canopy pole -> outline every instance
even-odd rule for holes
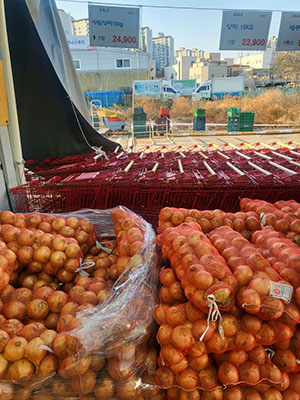
[[[7,33],[4,0],[0,0],[0,45],[3,61],[3,65],[6,89],[9,115],[9,124],[8,126],[12,148],[13,158],[18,185],[25,183],[24,166],[24,162],[22,153],[22,149],[20,137],[19,124],[18,120],[14,85],[11,64]]]

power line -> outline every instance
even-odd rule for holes
[[[108,3],[100,2],[94,1],[96,2],[85,0],[55,0],[58,2],[66,2],[80,4],[106,5],[115,6],[138,7],[145,8],[168,9],[191,10],[219,11],[234,11],[238,8],[231,8],[209,7],[180,6],[158,5],[153,5],[149,4],[141,5],[136,4],[114,3]],[[294,12],[298,13],[300,10],[296,10],[268,9],[246,9],[244,10],[263,12]],[[238,9],[242,11],[244,9]]]

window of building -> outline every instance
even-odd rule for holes
[[[130,63],[130,59],[116,59],[116,68],[129,68],[131,67]]]
[[[81,64],[80,60],[73,60],[73,62],[76,70],[77,69],[81,69]]]

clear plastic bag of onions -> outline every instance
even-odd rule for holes
[[[150,225],[140,217],[123,207],[118,207],[111,210],[93,210],[87,209],[63,215],[42,214],[35,212],[28,214],[15,214],[9,211],[0,211],[0,399],[8,400],[77,398],[88,399],[162,399],[163,395],[153,383],[157,360],[153,314],[157,299],[157,288],[159,268],[155,245],[155,234]]]

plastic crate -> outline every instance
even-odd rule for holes
[[[197,108],[199,109],[194,109],[194,117],[205,117],[205,109],[201,108]]]
[[[232,108],[228,108],[227,111],[227,116],[229,117],[238,116],[240,113],[240,108],[238,107],[230,107]]]

